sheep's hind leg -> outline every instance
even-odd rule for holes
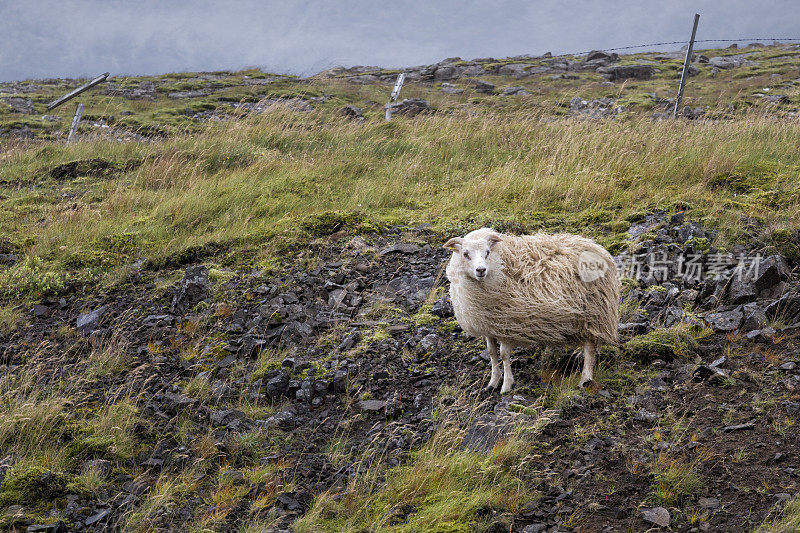
[[[581,388],[588,388],[593,382],[593,370],[595,365],[596,353],[596,344],[592,341],[586,341],[583,350],[584,356],[583,367],[581,375],[581,379],[578,386]]]
[[[499,384],[501,375],[498,353],[499,345],[497,340],[490,337],[486,337],[487,347],[491,362],[491,376],[490,381],[487,387],[488,390],[495,390]]]
[[[500,354],[503,360],[503,384],[500,393],[505,394],[511,391],[514,381],[511,366],[510,358],[512,350],[511,346],[502,342],[500,345]]]

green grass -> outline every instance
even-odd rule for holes
[[[754,533],[787,533],[800,530],[800,498],[795,498],[788,502],[782,512],[779,512],[777,517],[768,520],[754,530]]]
[[[623,344],[622,348],[626,355],[633,358],[647,358],[654,354],[658,356],[669,356],[688,357],[697,346],[698,341],[710,335],[712,331],[706,327],[697,327],[684,323],[679,323],[667,328],[659,328],[642,335],[635,336]]]
[[[377,223],[432,221],[436,230],[449,234],[482,224],[512,224],[521,229],[569,230],[589,234],[610,245],[623,240],[622,223],[633,211],[687,205],[692,215],[720,228],[725,238],[733,241],[741,234],[740,216],[752,217],[777,230],[793,227],[800,212],[800,197],[792,182],[800,167],[800,154],[791,148],[800,142],[800,130],[794,124],[752,117],[724,123],[656,123],[643,119],[596,123],[571,121],[545,122],[529,112],[442,116],[354,124],[319,113],[279,113],[209,127],[201,135],[173,137],[162,143],[116,143],[99,140],[72,145],[18,146],[4,149],[0,181],[36,184],[2,188],[0,231],[24,253],[23,261],[0,272],[0,297],[10,301],[34,300],[98,282],[122,266],[145,256],[153,266],[168,266],[212,255],[224,266],[269,263],[293,245],[336,226],[355,228],[367,218]],[[142,162],[111,177],[83,176],[55,183],[47,172],[60,163],[93,158],[101,158],[124,170],[130,161]],[[719,187],[719,176],[736,174],[759,184],[749,194]],[[334,222],[320,217],[309,223],[308,214],[325,215]],[[79,195],[66,201],[62,195],[67,190]],[[782,208],[776,211],[773,199],[780,198]]]
[[[428,531],[435,532],[460,532],[487,531],[492,523],[510,525],[509,520],[525,503],[539,497],[528,483],[537,474],[530,467],[526,458],[533,449],[536,427],[521,424],[518,432],[499,442],[487,453],[469,451],[461,446],[467,428],[478,406],[466,404],[463,397],[457,403],[458,412],[442,413],[442,424],[430,440],[413,454],[412,458],[404,464],[384,471],[374,455],[366,454],[367,472],[352,480],[346,492],[330,491],[319,495],[306,515],[293,525],[296,531],[375,532],[383,531],[404,532]],[[341,446],[341,436],[330,444],[333,451]]]

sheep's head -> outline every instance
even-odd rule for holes
[[[451,263],[468,277],[477,281],[483,281],[492,279],[498,276],[502,270],[502,261],[495,247],[502,240],[502,236],[489,228],[484,228],[472,232],[463,237],[457,237],[451,239],[443,246],[453,252]]]

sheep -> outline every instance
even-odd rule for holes
[[[450,286],[450,295],[457,321],[467,334],[477,337],[485,337],[491,362],[491,376],[487,389],[496,390],[500,380],[499,352],[503,362],[502,395],[510,392],[514,382],[510,361],[511,350],[515,347],[531,345],[570,348],[583,346],[584,361],[579,387],[585,388],[593,382],[593,372],[597,350],[601,344],[616,345],[621,288],[614,261],[608,251],[590,239],[570,234],[540,234],[517,236],[501,234],[489,228],[481,228],[464,236],[450,239],[444,246],[452,252],[446,271]]]

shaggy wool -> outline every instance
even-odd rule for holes
[[[467,275],[460,264],[462,254],[454,252],[447,269],[451,298],[457,322],[470,335],[491,337],[513,346],[537,345],[559,347],[572,347],[591,341],[600,344],[616,344],[621,288],[614,260],[605,249],[590,239],[570,234],[538,234],[523,236],[502,235],[485,228],[468,234],[464,239],[498,237],[502,240],[492,248],[495,271],[484,280],[477,280]],[[579,261],[585,251],[604,263],[604,275],[586,282],[579,272]]]

